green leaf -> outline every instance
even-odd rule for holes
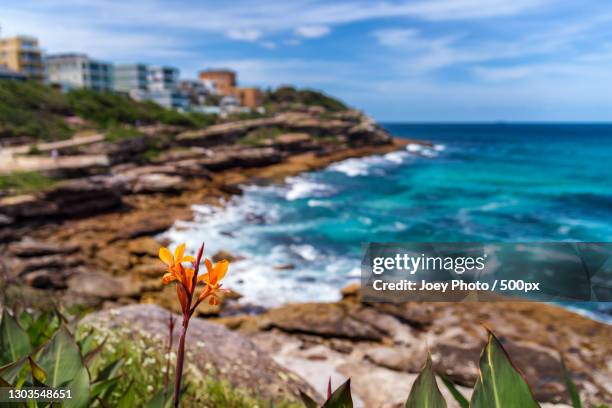
[[[489,332],[489,340],[480,358],[480,372],[476,382],[470,405],[473,408],[529,408],[540,407],[534,398],[529,387],[520,373],[512,364],[506,352],[500,342],[493,334]]]
[[[90,395],[91,398],[98,398],[96,397],[104,398],[106,394],[110,394],[115,387],[118,383],[121,376],[118,376],[113,378],[94,382],[91,386]]]
[[[1,324],[0,325],[0,367],[17,361],[21,358],[29,354],[31,350],[30,340],[27,334],[18,323],[13,316],[12,317],[4,307]]]
[[[30,365],[30,369],[32,376],[33,384],[37,387],[41,387],[45,386],[46,378],[47,377],[45,371],[38,365],[37,365],[31,357],[28,357],[28,358]]]
[[[575,384],[572,380],[570,374],[567,369],[563,357],[561,357],[561,366],[567,391],[570,397],[572,404],[574,408],[582,408],[583,406],[580,397],[579,393]]]
[[[133,385],[133,381],[127,389],[121,398],[118,402],[116,408],[130,408],[134,407],[136,396]]]
[[[350,387],[350,379],[349,379],[334,391],[330,397],[324,404],[322,408],[352,408],[353,405]]]
[[[451,381],[447,378],[443,376],[441,376],[441,378],[443,382],[461,408],[469,408],[469,402],[460,392]]]
[[[94,340],[95,336],[93,332],[93,328],[91,329],[90,329],[86,335],[84,335],[82,339],[77,342],[81,351],[82,356],[86,356],[93,348]]]
[[[307,408],[318,408],[318,406],[316,402],[309,396],[307,394],[300,390],[299,393],[300,393],[300,397],[306,407]]]
[[[22,369],[24,365],[27,360],[27,357],[24,357],[15,362],[8,364],[4,366],[0,367],[0,378],[9,383],[13,383]]]
[[[71,390],[71,399],[66,399],[63,403],[63,408],[86,408],[90,406],[90,378],[87,369],[82,365],[77,372],[67,384],[61,386]]]
[[[110,363],[100,371],[96,379],[96,383],[98,381],[110,379],[113,375],[114,376],[123,363],[125,361],[121,358],[117,358],[119,359],[113,361]]]
[[[166,401],[164,401],[165,396],[163,390],[160,390],[145,406],[148,408],[168,408],[172,406],[173,400],[172,392],[169,390]]]
[[[438,387],[432,367],[431,356],[428,355],[426,363],[416,379],[413,385],[406,403],[406,408],[447,408],[446,402]]]
[[[47,345],[43,348],[37,361],[47,374],[47,385],[53,388],[57,388],[64,384],[71,382],[80,372],[84,367],[82,359],[77,345],[73,337],[63,325],[55,334]]]

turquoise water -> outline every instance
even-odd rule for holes
[[[293,301],[337,299],[339,289],[358,277],[362,242],[455,241],[459,242],[506,241],[612,241],[612,125],[504,124],[472,125],[389,124],[385,127],[396,136],[430,141],[435,145],[429,149],[410,144],[404,151],[337,163],[324,170],[289,178],[284,185],[246,187],[243,196],[235,198],[223,209],[195,205],[195,222],[177,224],[168,234],[173,241],[187,241],[193,246],[205,239],[210,253],[222,248],[243,256],[249,260],[235,263],[228,285],[245,294],[245,301],[270,305]],[[606,319],[610,305],[583,304],[573,305]]]

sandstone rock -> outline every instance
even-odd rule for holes
[[[215,377],[228,382],[234,387],[251,393],[265,400],[287,399],[298,400],[299,389],[318,397],[317,392],[298,376],[275,363],[269,356],[248,339],[219,325],[194,317],[190,323],[186,351],[193,356],[190,361],[205,375],[214,373]],[[80,326],[103,327],[110,330],[129,330],[135,335],[157,338],[163,343],[167,332],[168,311],[153,305],[132,305],[109,311],[98,312],[87,316],[80,322]],[[180,324],[177,324],[174,333],[175,339],[174,344],[178,343]],[[181,317],[176,316],[179,323]]]
[[[26,238],[18,242],[11,244],[8,249],[9,253],[15,256],[22,257],[29,257],[50,255],[59,254],[70,254],[78,251],[79,247],[76,245],[64,245],[52,243],[36,241],[30,238]]]
[[[213,262],[218,262],[222,260],[226,260],[230,262],[234,262],[243,258],[239,256],[236,256],[227,251],[223,250],[219,250],[219,251],[215,253],[212,257]]]
[[[128,242],[127,248],[130,253],[141,256],[143,255],[147,255],[154,258],[157,258],[161,244],[154,239],[150,237],[141,237]]]
[[[347,309],[346,305],[334,304],[304,303],[306,304],[291,304],[269,311],[266,315],[265,323],[266,327],[275,327],[287,332],[311,334],[329,338],[346,338],[358,340],[381,341],[383,336],[380,331],[355,319],[352,315],[352,309]]]
[[[107,153],[110,159],[112,165],[116,164],[136,161],[140,156],[143,153],[149,149],[150,145],[146,136],[140,137],[131,137],[112,144],[107,145]]]
[[[158,193],[162,192],[166,193],[173,192],[177,192],[183,180],[181,177],[175,176],[170,176],[162,174],[154,174],[146,174],[139,177],[134,185],[133,190],[134,193]]]
[[[177,134],[186,129],[180,126],[171,125],[165,124],[155,124],[151,125],[139,126],[137,127],[138,131],[150,137],[154,137],[162,135],[168,135]]]
[[[393,370],[412,373],[416,373],[420,372],[427,357],[427,352],[426,347],[420,347],[417,351],[415,346],[410,348],[404,347],[374,346],[365,350],[365,358],[374,364],[383,367]]]
[[[204,159],[200,159],[199,163],[212,171],[218,171],[236,167],[254,167],[265,166],[277,163],[281,161],[282,157],[279,151],[273,148],[238,148],[224,149],[216,150],[212,156]]]
[[[310,135],[306,133],[286,133],[278,136],[270,143],[282,150],[294,151],[298,150],[302,150],[312,139]]]
[[[274,269],[277,270],[290,270],[295,269],[295,265],[290,263],[285,263],[287,264],[278,264],[273,266]]]
[[[200,146],[207,147],[224,144],[226,145],[234,142],[240,137],[245,135],[252,130],[264,127],[269,127],[277,125],[281,122],[278,117],[273,117],[233,122],[215,125],[199,130],[184,132],[178,135],[177,141],[183,145],[190,146]]]
[[[17,220],[31,218],[40,218],[55,215],[59,209],[55,203],[46,201],[35,195],[21,195],[19,196],[11,196],[0,199],[0,214],[15,221]]]
[[[81,295],[103,299],[115,299],[123,297],[131,297],[139,294],[141,290],[140,283],[132,277],[128,276],[115,277],[101,272],[78,272],[68,278],[67,283],[69,291]]]
[[[64,274],[57,270],[42,269],[26,274],[23,279],[25,283],[29,286],[36,288],[43,289],[63,289],[67,288],[66,280]]]
[[[92,178],[73,180],[61,183],[44,194],[43,201],[54,203],[57,209],[54,216],[65,217],[79,216],[93,214],[119,207],[122,203],[121,199],[120,188],[116,181],[106,177],[90,177]]]
[[[77,256],[51,255],[44,256],[40,256],[22,259],[20,263],[20,274],[24,274],[30,272],[42,269],[51,269],[68,270],[84,263],[83,259]]]
[[[355,298],[360,294],[360,290],[361,286],[359,282],[354,282],[341,289],[341,294],[343,298]]]

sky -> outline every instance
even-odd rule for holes
[[[37,36],[45,53],[86,52],[92,57],[116,63],[139,62],[177,66],[183,78],[195,78],[198,71],[207,68],[230,68],[238,71],[240,85],[268,88],[286,84],[317,89],[338,97],[382,121],[442,122],[485,121],[612,121],[612,2],[605,0],[419,0],[404,1],[354,0],[169,1],[147,0],[0,0],[0,25],[4,36],[23,34]]]

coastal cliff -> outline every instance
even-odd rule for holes
[[[11,186],[0,195],[0,266],[5,304],[44,308],[59,302],[93,309],[130,310],[147,315],[149,309],[129,309],[135,303],[152,303],[177,311],[174,288],[161,286],[162,267],[157,257],[161,243],[156,237],[179,221],[192,219],[192,204],[223,205],[231,196],[241,194],[243,185],[281,182],[288,176],[319,169],[345,159],[385,153],[404,148],[408,143],[429,143],[395,138],[363,113],[337,105],[330,107],[282,102],[263,117],[229,119],[211,124],[174,124],[156,120],[127,126],[83,132],[88,122],[81,123],[81,136],[42,143],[25,139],[2,150],[0,172],[8,175],[26,169],[41,178],[41,187],[24,189]],[[335,383],[352,376],[355,394],[365,406],[400,406],[430,347],[436,370],[466,388],[474,384],[479,352],[485,340],[484,324],[499,334],[541,401],[560,403],[568,402],[560,372],[559,351],[563,354],[579,388],[590,401],[612,401],[608,338],[612,337],[610,327],[554,306],[533,303],[449,304],[364,304],[355,287],[346,290],[340,302],[294,304],[268,310],[238,302],[240,293],[228,293],[220,306],[202,307],[199,315],[237,332],[235,341],[262,355],[266,365],[291,377],[289,392],[295,396],[299,387],[322,391],[322,381],[332,376]],[[218,253],[215,258],[232,258],[232,254]],[[266,395],[277,395],[272,389]]]

